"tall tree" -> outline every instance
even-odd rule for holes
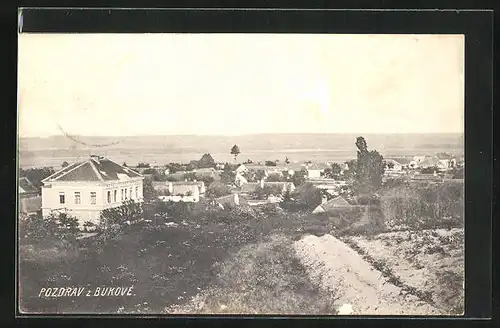
[[[358,193],[369,193],[374,192],[382,186],[382,179],[385,167],[383,157],[375,150],[369,151],[366,141],[363,137],[358,137],[356,140],[356,145],[358,149],[355,174],[355,187]]]
[[[66,161],[63,161],[62,165],[60,166],[63,168],[69,165],[70,164]]]
[[[241,153],[239,147],[236,145],[234,145],[231,149],[230,154],[234,156],[234,159],[236,163],[236,160],[237,156]]]

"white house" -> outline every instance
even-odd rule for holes
[[[311,164],[306,167],[308,178],[320,178],[322,174],[326,168],[326,165],[320,165],[316,163],[312,163],[314,164]]]
[[[248,172],[249,170],[244,164],[240,164],[242,165],[239,165],[235,172],[238,174],[242,174]]]
[[[242,174],[241,174],[237,172],[235,178],[235,183],[237,186],[241,186],[249,182],[248,181]]]
[[[125,200],[143,201],[143,176],[127,167],[122,166],[108,159],[98,156],[91,156],[88,160],[71,164],[58,171],[42,181],[42,215],[47,216],[54,212],[64,212],[77,218],[81,227],[87,220],[97,225],[102,210],[120,206]]]
[[[164,201],[183,202],[199,202],[201,194],[200,186],[199,182],[192,182],[186,181],[188,182],[168,182],[168,191],[167,195],[162,195],[158,197],[160,199]]]

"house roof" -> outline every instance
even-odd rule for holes
[[[259,185],[259,183],[251,182],[250,183],[246,183],[242,185],[240,191],[244,193],[248,193],[255,192],[255,191]]]
[[[40,196],[36,197],[35,197],[20,199],[19,207],[20,213],[31,213],[36,212],[41,209],[42,205],[42,199]]]
[[[124,167],[108,159],[91,157],[91,158],[85,161],[71,164],[43,180],[43,182],[64,181],[108,181],[121,180],[125,178],[143,177],[140,174],[127,167]]]
[[[341,196],[334,198],[321,205],[322,208],[326,211],[327,211],[337,208],[335,207],[352,206]]]
[[[397,163],[401,165],[407,165],[411,163],[412,161],[412,159],[410,158],[389,158],[385,160],[388,162],[393,162]]]
[[[435,166],[439,164],[439,160],[435,157],[426,157],[420,164],[420,165]]]
[[[174,184],[172,190],[173,188],[172,195],[174,195],[174,196],[179,194],[186,195],[186,193],[190,192],[193,195],[200,192],[199,187],[198,185],[188,184]]]
[[[230,194],[232,195],[228,195],[220,197],[215,199],[216,202],[224,206],[225,205],[234,206],[238,206],[235,202],[235,194]],[[245,199],[241,198],[236,195],[238,198],[239,205],[247,204],[247,202]]]
[[[38,189],[32,184],[30,180],[29,181],[26,177],[22,177],[20,178],[19,179],[19,191],[21,194],[28,193],[38,193]]]
[[[329,167],[327,166],[329,165],[322,163],[311,163],[307,168],[307,170],[323,170]]]

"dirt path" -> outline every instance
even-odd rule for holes
[[[375,269],[351,248],[333,236],[327,234],[319,237],[308,235],[294,243],[295,250],[303,265],[307,268],[312,281],[324,289],[334,293],[340,314],[365,315],[441,315],[440,311],[428,304],[421,301],[413,295],[405,295],[399,287],[387,282],[380,272]]]

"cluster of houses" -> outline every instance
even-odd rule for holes
[[[88,221],[97,224],[102,210],[120,206],[125,200],[143,201],[143,181],[145,176],[135,169],[120,165],[106,158],[99,156],[92,156],[87,160],[70,164],[43,180],[41,190],[37,188],[26,178],[19,178],[19,209],[21,218],[41,211],[44,217],[52,213],[67,213],[77,218],[81,225]],[[292,176],[300,171],[305,172],[305,179],[323,192],[324,196],[323,203],[314,212],[324,211],[331,206],[347,205],[340,195],[340,190],[346,186],[346,182],[323,177],[326,168],[330,167],[329,163],[289,163],[274,166],[246,163],[236,167],[234,182],[231,186],[231,194],[211,200],[215,206],[223,207],[245,204],[252,206],[281,202],[285,193],[294,191],[296,187],[292,182],[279,182],[267,181],[271,175],[283,176],[285,174]],[[153,181],[153,187],[162,201],[185,202],[198,202],[205,197],[207,187],[203,181],[187,181],[185,177],[186,173],[194,173],[198,176],[210,177],[215,181],[219,180],[222,167],[219,165],[214,168],[198,169],[190,172],[182,171],[173,173],[165,172],[165,174],[175,175],[179,178],[166,181]],[[464,163],[454,159],[448,160],[419,156],[410,158],[386,159],[386,176],[398,175],[417,168],[438,167],[445,170]],[[263,200],[252,197],[259,188],[270,191]],[[257,172],[261,173],[259,179],[249,181],[248,177]]]

